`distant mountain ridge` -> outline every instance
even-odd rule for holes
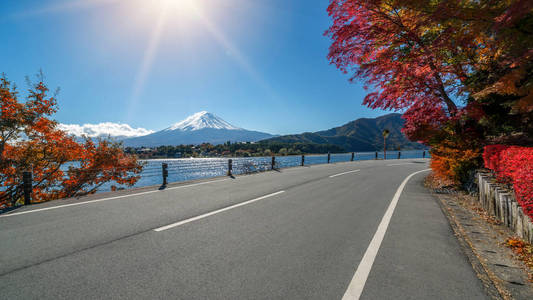
[[[375,118],[361,118],[347,123],[341,126],[322,131],[314,132],[308,132],[300,134],[280,136],[263,140],[267,142],[294,143],[310,143],[338,145],[348,151],[375,151],[383,149],[383,138],[382,133],[384,129],[388,129],[390,133],[387,139],[387,149],[391,150],[404,149],[402,150],[421,149],[426,147],[419,143],[409,141],[401,131],[404,121],[399,113],[393,113]]]
[[[143,136],[125,139],[123,140],[124,146],[131,147],[151,147],[171,145],[190,144],[196,145],[204,143],[221,144],[228,141],[235,142],[254,142],[274,136],[271,134],[243,129],[232,125],[221,118],[213,114],[206,111],[202,111],[192,115],[181,121],[172,125],[169,127],[160,131]]]

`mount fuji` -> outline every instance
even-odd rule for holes
[[[206,111],[202,111],[192,115],[181,121],[172,125],[169,127],[160,131],[139,137],[129,138],[123,140],[124,146],[135,147],[149,147],[186,144],[199,144],[203,143],[220,144],[224,143],[228,141],[235,142],[253,142],[272,137],[274,136],[270,134],[261,132],[247,130],[234,126],[217,116]]]

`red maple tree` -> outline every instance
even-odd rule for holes
[[[42,81],[32,85],[28,91],[27,99],[21,103],[18,98],[19,93],[11,82],[4,76],[0,81],[0,206],[11,206],[21,199],[23,193],[22,184],[22,173],[27,170],[33,173],[33,202],[39,202],[54,199],[77,196],[93,193],[103,184],[111,181],[121,185],[134,185],[139,178],[138,174],[142,171],[142,167],[134,156],[126,155],[118,144],[103,140],[96,144],[88,138],[84,143],[79,143],[73,138],[57,128],[57,123],[49,118],[57,111],[56,98],[48,96],[48,89]]]
[[[351,75],[350,80],[362,79],[371,90],[362,103],[372,108],[399,110],[404,112],[405,126],[403,130],[410,139],[421,141],[432,146],[459,144],[479,148],[486,140],[488,135],[509,134],[509,126],[515,131],[527,132],[533,129],[533,75],[533,1],[523,0],[496,1],[492,0],[447,0],[435,1],[413,0],[331,0],[328,11],[333,23],[325,34],[332,39],[328,59],[342,71]],[[479,139],[474,142],[457,140],[473,138]]]
[[[416,123],[425,118],[429,112],[438,119],[443,119],[443,109],[447,116],[455,115],[457,108],[456,102],[464,100],[473,95],[481,98],[493,93],[518,95],[513,104],[528,109],[533,103],[533,89],[529,73],[532,67],[533,45],[531,22],[533,2],[525,0],[503,1],[482,0],[478,1],[367,0],[332,0],[327,10],[334,22],[326,33],[332,40],[328,59],[344,72],[352,74],[351,80],[362,79],[374,90],[365,97],[364,104],[372,108],[407,110],[406,121]]]

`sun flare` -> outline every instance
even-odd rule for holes
[[[182,13],[193,12],[196,8],[196,4],[194,0],[158,0],[160,5],[162,9],[180,12]]]

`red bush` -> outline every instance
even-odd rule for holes
[[[512,184],[518,202],[528,216],[533,220],[533,147],[506,146],[504,145],[491,145],[485,147],[483,156],[485,167],[489,169],[493,170],[499,180],[505,183]]]

